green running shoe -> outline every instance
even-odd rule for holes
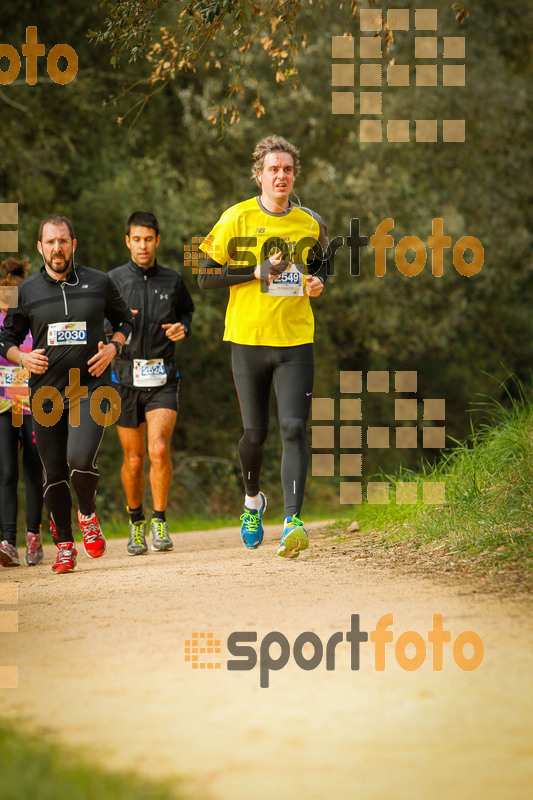
[[[127,553],[132,556],[145,554],[149,551],[146,542],[146,520],[141,520],[134,523],[129,522],[129,538],[127,546]]]
[[[151,551],[169,551],[173,549],[173,543],[168,534],[168,524],[157,518],[152,518],[150,524],[150,535],[152,539]]]
[[[277,554],[282,557],[289,558],[294,558],[298,557],[300,552],[308,548],[309,544],[308,537],[302,522],[295,514],[288,518],[282,534],[281,544],[278,550]]]

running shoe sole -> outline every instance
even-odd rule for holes
[[[77,565],[72,566],[72,567],[65,564],[61,564],[56,567],[56,565],[52,566],[52,571],[56,574],[65,574],[70,573],[75,571],[75,566]]]
[[[75,571],[76,564],[75,563],[71,566],[66,564],[60,564],[56,566],[55,563],[52,567],[52,571],[57,574],[65,574],[70,573]]]
[[[104,538],[104,544],[103,548],[100,552],[96,553],[91,553],[88,551],[84,540],[84,549],[87,556],[94,559],[102,557],[105,554],[107,549],[107,545],[104,537],[101,538]]]
[[[308,536],[304,529],[299,526],[299,528],[287,534],[277,552],[280,557],[291,558],[296,558],[299,556],[300,552],[307,549],[309,545]]]
[[[0,550],[0,564],[5,567],[9,568],[12,567],[16,567],[20,566],[20,561],[18,562],[14,561],[10,555],[4,551]]]
[[[127,554],[131,556],[146,555],[148,552],[148,548],[146,545],[143,549],[140,545],[131,545],[127,544]]]
[[[28,551],[24,555],[24,561],[25,565],[29,567],[38,565],[42,563],[44,556],[42,552],[36,555],[35,553],[31,554],[30,553],[31,559],[28,556]]]

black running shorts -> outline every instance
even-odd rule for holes
[[[167,382],[164,386],[151,388],[138,388],[114,383],[113,387],[118,391],[121,401],[121,412],[116,424],[126,428],[136,428],[146,421],[146,412],[163,408],[179,412],[179,393],[180,379],[177,378]]]

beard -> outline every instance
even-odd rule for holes
[[[69,260],[63,257],[63,263],[54,263],[52,256],[49,260],[45,259],[45,263],[50,270],[59,275],[66,273],[70,268],[72,264],[72,258]]]

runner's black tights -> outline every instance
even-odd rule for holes
[[[65,409],[57,423],[50,426],[44,426],[35,420],[34,427],[37,445],[44,469],[44,498],[50,517],[57,529],[59,541],[72,541],[71,513],[72,505],[69,483],[69,478],[76,493],[80,512],[85,515],[91,515],[94,511],[99,475],[97,467],[97,454],[103,436],[104,428],[95,422],[90,411],[90,398],[80,400],[80,424],[76,426],[69,424],[69,410]],[[49,410],[45,404],[45,411]]]
[[[32,532],[39,532],[40,528],[43,502],[42,485],[42,466],[33,437],[33,421],[31,415],[24,413],[21,427],[12,425],[12,412],[8,410],[0,414],[0,520],[1,540],[7,540],[11,545],[16,546],[16,532],[18,505],[17,498],[17,487],[19,475],[18,456],[20,446],[22,446],[22,460],[26,502],[26,529]]]
[[[309,344],[287,347],[255,346],[232,344],[232,363],[234,379],[242,414],[244,433],[239,443],[239,452],[246,494],[256,496],[260,489],[259,481],[264,447],[269,427],[270,390],[273,381],[277,400],[278,416],[283,448],[281,467],[281,475],[285,504],[285,516],[299,515],[303,501],[309,456],[306,443],[306,425],[310,408],[314,374],[313,345]]]

